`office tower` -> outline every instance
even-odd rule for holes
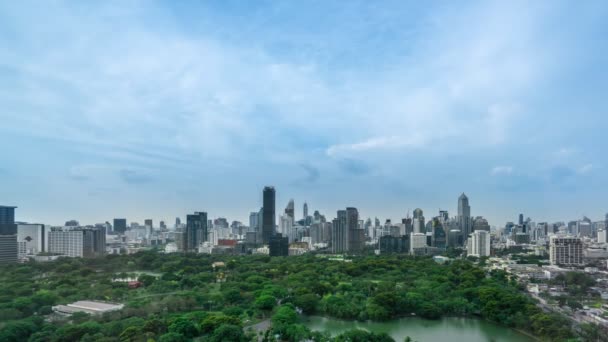
[[[183,235],[183,251],[188,252],[197,252],[199,245],[208,240],[208,227],[207,212],[194,212],[196,213],[187,215],[186,229]]]
[[[605,220],[604,229],[607,230],[608,230],[608,212],[605,216]]]
[[[447,237],[446,230],[444,226],[442,221],[443,217],[435,217],[432,222],[432,246],[439,248],[447,248]]]
[[[167,230],[167,225],[166,227],[165,221],[160,221],[159,225],[161,230]]]
[[[592,237],[593,233],[592,228],[592,223],[586,220],[582,220],[577,222],[576,227],[576,234],[580,237]]]
[[[402,223],[404,226],[405,231],[401,233],[403,234],[401,235],[407,235],[409,236],[413,231],[414,233],[413,226],[413,222],[412,218],[409,217],[409,214],[408,217],[403,219],[402,218]]]
[[[425,224],[425,220],[422,209],[418,208],[414,210],[412,224],[413,222],[413,232],[416,233],[423,233],[426,231]]]
[[[580,237],[566,237],[552,236],[550,240],[550,261],[552,265],[574,266],[583,265],[583,243]]]
[[[357,252],[362,250],[364,246],[364,233],[363,229],[359,229],[359,219],[358,210],[353,207],[346,208],[347,220],[347,229],[348,243],[347,250],[353,252]]]
[[[249,232],[256,232],[258,231],[259,223],[259,212],[251,212],[249,216]]]
[[[333,220],[331,239],[332,241],[332,253],[343,253],[348,251],[348,233],[347,218],[347,214],[346,210],[339,210],[337,213],[337,218]]]
[[[458,201],[458,218],[460,229],[464,236],[469,236],[472,230],[470,210],[469,201],[467,196],[463,192]]]
[[[65,226],[80,226],[79,221],[75,220],[70,220],[65,222]]]
[[[181,227],[181,219],[178,217],[176,217],[175,222],[174,228],[176,228],[176,229]]]
[[[480,216],[477,216],[473,222],[473,231],[483,230],[489,232],[490,232],[490,227],[488,221],[484,218]]]
[[[295,215],[294,200],[292,199],[290,199],[286,208],[285,209],[285,214],[289,216],[295,221],[295,218],[294,213]]]
[[[460,230],[458,229],[450,229],[448,233],[447,242],[448,247],[456,248],[458,247],[462,247],[463,245],[463,236]]]
[[[518,224],[521,226],[523,226],[524,222],[524,214],[522,213],[520,213],[519,216]]]
[[[608,236],[607,231],[608,233],[608,228],[605,228],[601,230],[598,230],[598,234],[597,241],[599,243],[608,243]]]
[[[262,227],[262,241],[264,244],[268,244],[271,238],[275,233],[276,222],[275,207],[275,201],[276,195],[274,187],[266,186],[263,191],[263,204]]]
[[[48,252],[55,253],[71,257],[78,257],[87,258],[103,256],[106,252],[105,248],[106,246],[105,236],[106,234],[105,227],[81,227],[68,226],[64,227],[51,227],[48,233]]]
[[[440,210],[439,212],[439,216],[441,220],[445,223],[445,222],[449,221],[449,215],[448,211],[444,210]]]
[[[305,221],[308,217],[308,204],[305,202],[304,201],[303,208],[303,218]]]
[[[490,256],[491,250],[491,244],[490,233],[484,230],[476,231],[469,235],[467,242],[467,256],[485,257]]]
[[[17,225],[15,223],[15,211],[16,207],[12,206],[0,206],[0,264],[16,262],[18,257],[17,229]]]
[[[153,220],[151,219],[145,219],[144,222],[144,226],[146,226],[150,228],[153,228]]]
[[[18,243],[19,257],[22,258],[28,255],[35,255],[46,251],[47,247],[47,241],[45,241],[46,236],[45,231],[45,226],[41,224],[17,224],[17,239]]]
[[[269,241],[269,256],[288,256],[289,252],[289,245],[288,238],[283,236],[280,233],[272,235]]]
[[[118,234],[123,234],[126,232],[127,228],[127,220],[123,218],[115,218],[114,221],[114,232]]]
[[[294,225],[294,221],[293,217],[287,214],[280,216],[279,225],[279,233],[281,233],[284,237],[288,238],[289,242],[291,243],[295,241],[296,237],[295,231],[293,227]]]
[[[396,237],[390,235],[386,235],[379,238],[379,242],[378,243],[380,254],[404,254],[410,252],[410,236],[408,235]]]
[[[414,255],[415,249],[419,248],[423,248],[427,247],[427,238],[425,233],[411,233],[410,236],[410,254]]]

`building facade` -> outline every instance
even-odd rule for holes
[[[579,266],[584,264],[583,257],[583,243],[581,238],[575,237],[570,237],[552,236],[550,240],[550,261],[552,265],[573,266]]]
[[[276,193],[274,187],[266,186],[263,191],[263,201],[262,228],[262,241],[264,244],[268,244],[271,238],[275,233],[276,222],[275,205]]]
[[[487,257],[491,255],[491,244],[490,233],[484,230],[476,231],[469,235],[467,242],[467,256],[483,257]]]
[[[12,263],[17,261],[18,257],[17,226],[15,223],[15,211],[16,207],[12,206],[0,206],[0,264]]]

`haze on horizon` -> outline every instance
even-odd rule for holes
[[[604,218],[608,177],[606,170],[608,62],[608,3],[604,1],[478,1],[456,2],[351,1],[255,2],[232,1],[186,2],[162,1],[56,2],[0,2],[0,144],[4,146],[0,172],[0,205],[17,205],[17,220],[57,224],[73,218],[85,223],[103,222],[119,216],[140,222],[149,217],[169,222],[196,210],[246,222],[249,212],[260,209],[262,187],[273,184],[277,190],[277,213],[294,197],[299,218],[303,201],[329,218],[346,205],[359,208],[360,216],[399,219],[418,206],[431,218],[441,207],[455,216],[458,195],[467,193],[474,216],[481,215],[497,226],[516,219],[520,211],[538,221],[571,220],[587,215],[594,220]]]

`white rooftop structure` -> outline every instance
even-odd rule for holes
[[[117,311],[123,309],[124,304],[110,303],[106,302],[90,301],[78,301],[71,304],[53,306],[52,308],[54,312],[65,315],[70,315],[76,312],[81,312],[93,315],[98,315],[102,314],[106,312]]]

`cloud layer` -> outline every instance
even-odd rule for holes
[[[347,204],[360,207],[364,215],[403,216],[407,209],[418,207],[455,209],[457,195],[463,190],[482,203],[475,214],[486,215],[497,225],[524,206],[542,219],[551,219],[573,204],[563,198],[584,198],[567,214],[578,215],[584,210],[603,211],[595,202],[597,187],[608,180],[597,172],[605,143],[595,139],[606,120],[602,96],[594,92],[607,77],[604,48],[594,43],[607,32],[602,20],[608,6],[600,2],[590,2],[574,7],[566,2],[478,2],[421,6],[393,2],[313,2],[303,9],[293,2],[234,6],[205,4],[141,3],[136,1],[95,4],[54,3],[40,4],[7,3],[0,5],[0,44],[13,47],[0,52],[0,98],[5,108],[0,112],[2,144],[16,146],[2,168],[19,175],[16,181],[5,181],[2,201],[20,205],[29,219],[62,222],[64,216],[83,216],[82,220],[103,220],[119,214],[140,217],[155,215],[182,216],[189,210],[206,209],[214,216],[224,215],[245,220],[248,211],[259,207],[259,190],[268,183],[279,188],[279,201],[303,196],[328,215]],[[87,196],[82,205],[65,208],[44,199],[60,195],[67,190],[76,196]],[[534,197],[551,196],[550,206],[538,206]],[[35,190],[22,190],[28,183],[47,195],[37,200]],[[230,194],[247,193],[236,202]],[[43,172],[33,172],[34,165],[44,165]]]

